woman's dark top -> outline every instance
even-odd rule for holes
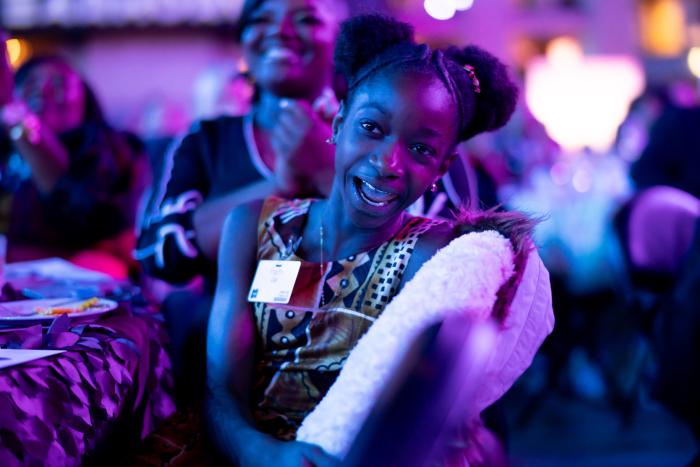
[[[161,165],[155,169],[155,180],[139,235],[136,256],[148,274],[173,283],[184,283],[200,274],[211,280],[214,276],[215,264],[206,260],[198,246],[192,218],[194,211],[203,201],[219,197],[258,181],[271,177],[271,172],[263,163],[255,146],[252,130],[252,120],[249,115],[242,117],[222,117],[196,123],[184,137],[177,139],[166,153]]]

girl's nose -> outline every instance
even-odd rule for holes
[[[385,148],[385,150],[375,153],[370,156],[370,161],[377,169],[381,176],[395,177],[403,174],[403,167],[401,149],[398,143],[392,144]]]

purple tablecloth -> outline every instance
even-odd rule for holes
[[[175,411],[169,359],[163,347],[165,332],[157,314],[122,304],[116,311],[80,323],[65,316],[57,318],[48,330],[39,325],[18,329],[0,329],[0,347],[36,349],[62,349],[66,352],[43,359],[0,370],[0,466],[28,465],[55,466],[80,465],[83,457],[114,441],[114,425],[122,426],[127,419],[133,435],[145,436],[162,420]]]

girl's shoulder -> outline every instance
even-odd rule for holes
[[[516,262],[524,261],[532,247],[531,235],[536,222],[520,212],[500,211],[494,209],[485,211],[471,211],[463,210],[455,214],[454,220],[433,224],[429,230],[422,234],[419,242],[417,242],[413,256],[407,267],[405,281],[409,280],[425,262],[431,258],[441,249],[457,238],[471,233],[488,232],[495,232],[508,239],[512,247]]]
[[[455,238],[455,226],[453,222],[449,221],[432,221],[428,219],[420,217],[414,217],[408,222],[409,231],[411,222],[421,226],[426,229],[421,233],[413,249],[411,257],[403,276],[403,284],[407,283],[411,279],[424,263],[430,259],[438,250],[446,245]]]
[[[532,218],[523,213],[516,211],[505,211],[493,208],[483,211],[460,210],[455,215],[456,236],[474,232],[495,231],[510,241],[515,255],[526,255],[533,248],[532,235],[535,227],[540,219]]]
[[[283,218],[282,222],[297,217],[307,215],[314,199],[310,198],[302,199],[290,199],[274,195],[270,195],[262,203],[260,219],[263,220],[278,218]]]

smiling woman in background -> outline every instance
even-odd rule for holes
[[[334,102],[332,54],[340,22],[345,16],[347,8],[343,0],[246,0],[238,29],[240,42],[256,92],[251,112],[241,117],[225,116],[195,123],[188,134],[174,144],[165,156],[162,173],[157,175],[139,238],[137,256],[148,274],[172,283],[185,283],[200,274],[204,279],[204,292],[177,292],[168,297],[163,306],[171,337],[171,352],[180,389],[192,384],[199,388],[203,387],[204,351],[203,343],[215,279],[216,255],[222,225],[228,212],[239,204],[275,193],[287,195],[323,195],[328,193],[333,173],[332,148],[325,142],[331,135],[330,120],[334,109],[327,104]],[[189,388],[180,395],[189,399]],[[188,368],[185,358],[194,360]]]
[[[2,168],[0,183],[3,200],[0,214],[9,243],[8,258],[15,261],[52,256],[61,256],[83,265],[123,278],[127,276],[134,241],[133,230],[136,206],[148,179],[146,158],[138,141],[114,130],[107,124],[93,92],[73,67],[58,56],[36,57],[23,64],[13,76],[3,48],[0,72],[2,122],[0,133],[0,157]]]

